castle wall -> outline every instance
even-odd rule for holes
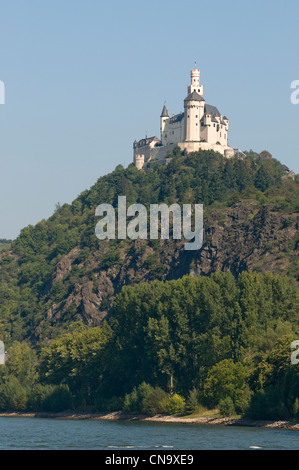
[[[186,118],[182,118],[181,120],[173,122],[172,123],[170,119],[166,121],[165,122],[164,128],[162,133],[161,136],[162,145],[175,144],[179,142],[184,140],[184,119]]]
[[[167,155],[168,151],[173,149],[175,146],[179,146],[181,150],[190,153],[195,152],[199,150],[213,150],[221,154],[227,158],[231,158],[234,154],[234,150],[227,145],[223,145],[213,144],[206,142],[176,142],[178,143],[169,144],[162,146],[152,147],[148,145],[135,149],[134,154],[134,163],[138,170],[146,167],[147,163],[157,161],[161,161],[165,162]]]
[[[228,146],[226,145],[221,145],[213,144],[206,142],[182,142],[178,143],[178,145],[181,149],[183,151],[187,151],[185,152],[190,153],[195,152],[201,149],[202,150],[213,150],[221,154],[227,158],[231,158],[234,154],[234,150]]]

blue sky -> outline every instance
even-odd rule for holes
[[[70,203],[101,176],[113,170],[117,164],[128,165],[132,160],[132,142],[148,135],[159,135],[159,118],[165,99],[170,114],[182,111],[191,69],[195,61],[200,69],[205,99],[230,118],[229,142],[231,146],[259,152],[266,149],[294,171],[299,172],[299,106],[290,103],[291,82],[299,79],[299,0],[203,1],[195,0],[125,1],[103,2],[99,0],[0,0],[0,80],[5,83],[5,105],[0,105],[0,238],[15,238],[23,227],[48,217],[53,213],[56,203]]]

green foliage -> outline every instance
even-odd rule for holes
[[[38,376],[37,371],[37,358],[35,353],[31,347],[27,343],[23,342],[14,342],[10,347],[8,351],[8,359],[6,365],[7,374],[15,377],[19,382],[22,386],[27,387],[32,386],[35,382]]]
[[[47,395],[43,398],[41,406],[43,411],[56,412],[60,412],[69,410],[73,408],[73,398],[68,386],[64,384],[60,384],[52,387],[48,389]]]
[[[35,412],[39,411],[52,412],[57,412],[66,411],[73,408],[73,397],[69,390],[68,386],[63,384],[58,385],[42,384],[36,383],[27,393],[27,400],[26,407],[27,409]]]
[[[26,409],[27,401],[27,393],[26,389],[20,382],[17,377],[13,376],[7,376],[0,385],[0,409],[4,411],[22,411]]]
[[[145,172],[140,172],[132,165],[125,169],[120,165],[111,173],[100,178],[88,191],[84,191],[72,204],[57,205],[55,212],[49,219],[23,229],[19,237],[0,256],[0,334],[8,346],[9,358],[5,366],[0,368],[0,408],[56,411],[74,407],[101,409],[122,408],[129,411],[153,414],[167,411],[166,403],[184,402],[186,412],[194,412],[203,399],[211,406],[219,406],[221,413],[246,413],[258,417],[294,417],[298,415],[298,372],[289,363],[289,340],[298,336],[298,291],[289,278],[298,278],[296,254],[298,239],[297,234],[281,254],[292,260],[286,277],[245,271],[234,276],[229,272],[216,272],[209,277],[184,277],[180,279],[164,282],[167,272],[158,241],[148,242],[135,252],[131,241],[99,243],[94,232],[96,224],[95,209],[101,203],[117,204],[118,195],[126,195],[128,204],[179,203],[202,203],[205,207],[205,216],[224,220],[227,208],[241,200],[252,200],[258,209],[265,204],[274,211],[283,211],[284,228],[291,231],[295,224],[294,214],[299,210],[298,176],[294,181],[285,179],[282,165],[273,158],[262,159],[252,151],[246,153],[246,158],[225,159],[212,151],[202,151],[186,155],[174,147],[167,165],[156,164]],[[97,323],[97,317],[85,318],[81,306],[70,302],[70,294],[91,282],[94,293],[103,271],[111,271],[119,293],[111,309],[111,300],[108,295],[103,302],[103,308],[109,311],[107,323],[90,327],[75,323],[78,318]],[[123,253],[133,260],[135,255],[149,273],[145,283],[121,288],[120,277],[116,272],[122,264]],[[178,261],[189,266],[196,265],[196,257],[190,259],[183,253]],[[164,391],[173,388],[179,394],[170,396]]]
[[[298,416],[299,370],[290,363],[290,345],[298,333],[298,291],[284,278],[268,273],[264,275],[244,271],[237,280],[229,273],[217,272],[210,277],[184,277],[175,281],[146,283],[133,287],[124,287],[116,299],[109,321],[101,327],[89,327],[77,322],[67,331],[41,348],[37,355],[26,342],[13,342],[8,350],[9,358],[0,371],[0,409],[7,410],[61,411],[78,407],[99,410],[109,410],[118,407],[127,412],[147,414],[195,412],[200,403],[213,408],[218,407],[221,415],[240,414],[267,419],[287,419]],[[171,385],[177,393],[170,395],[165,392]]]
[[[192,414],[193,413],[198,409],[200,405],[199,400],[199,391],[195,388],[194,388],[190,390],[186,401],[186,405],[185,409],[188,414]]]
[[[201,277],[197,278],[186,276],[176,281],[144,283],[134,287],[125,287],[116,298],[111,314],[110,323],[112,334],[107,346],[111,360],[105,375],[114,386],[112,393],[126,392],[126,386],[130,390],[142,381],[155,382],[164,389],[169,388],[169,382],[172,375],[175,389],[180,393],[187,394],[194,386],[199,387],[213,366],[224,360],[230,360],[229,364],[242,364],[246,357],[259,360],[266,348],[271,348],[273,340],[284,330],[297,331],[298,293],[287,279],[268,273],[264,275],[244,271],[237,280],[229,273],[218,272],[209,277]],[[228,368],[236,381],[241,379],[246,368],[241,365]],[[267,338],[271,330],[273,334]]]
[[[155,415],[165,413],[167,408],[167,393],[158,387],[154,387],[143,399],[142,404],[142,409],[141,411],[147,415]]]
[[[60,384],[65,384],[79,401],[84,397],[87,403],[95,397],[92,396],[99,384],[99,378],[103,369],[104,356],[102,356],[102,351],[107,339],[109,332],[108,328],[102,329],[98,327],[90,328],[79,323],[74,325],[67,333],[52,342],[49,346],[45,346],[42,350],[40,356],[40,372],[41,380],[47,383],[59,385]]]
[[[168,398],[166,406],[167,411],[170,415],[183,413],[185,410],[186,403],[184,398],[176,393],[174,394]]]
[[[120,165],[111,173],[102,177],[88,190],[81,193],[71,204],[58,204],[54,213],[48,220],[43,220],[35,226],[29,226],[23,229],[18,238],[11,243],[10,250],[0,256],[0,284],[6,291],[5,301],[0,303],[0,316],[5,336],[11,340],[31,339],[32,332],[40,329],[40,324],[49,305],[63,302],[74,288],[75,284],[86,282],[86,264],[99,250],[99,242],[95,235],[96,218],[95,209],[100,203],[109,203],[117,206],[118,195],[126,195],[128,205],[136,202],[147,205],[162,202],[167,203],[203,203],[207,214],[220,207],[224,215],[226,209],[237,201],[246,199],[255,200],[259,204],[271,204],[274,210],[283,211],[289,214],[299,210],[298,177],[295,181],[283,179],[284,173],[283,167],[276,159],[260,160],[259,155],[251,151],[243,159],[239,158],[225,159],[219,154],[212,151],[200,151],[184,156],[177,146],[171,151],[171,160],[167,166],[158,164],[144,172],[140,172],[132,164],[125,169]],[[115,244],[100,243],[99,270],[107,269],[120,266],[122,262],[119,245],[115,240]],[[152,245],[155,252],[147,257],[145,264],[150,273],[151,279],[162,279],[165,274],[165,264],[159,256],[157,246]],[[54,282],[57,266],[73,250],[78,250],[77,259],[72,265],[70,272],[64,278]],[[65,315],[55,328],[63,329],[72,322],[77,312],[71,311]],[[43,333],[50,327],[51,323],[47,318],[43,324]]]
[[[292,335],[287,335],[279,339],[274,345],[271,351],[266,354],[261,362],[256,367],[251,376],[251,386],[254,391],[247,414],[250,418],[257,419],[290,419],[298,417],[298,401],[296,401],[299,395],[299,372],[298,365],[291,364],[290,355],[290,346],[295,337]]]
[[[205,381],[203,392],[205,398],[211,407],[219,406],[225,400],[230,399],[236,411],[245,411],[237,409],[238,405],[243,402],[243,396],[246,392],[248,388],[246,381],[248,371],[243,363],[235,363],[230,359],[226,359],[221,361],[211,368]]]
[[[219,406],[219,411],[221,416],[224,417],[228,417],[232,416],[236,413],[233,400],[232,399],[230,396],[226,396],[228,397],[221,399],[218,406]]]
[[[167,397],[168,397],[167,393],[158,387],[154,387],[144,382],[137,387],[138,388],[134,387],[131,393],[126,395],[124,401],[123,411],[127,412],[131,412],[140,413],[148,415],[155,415],[160,413],[164,413],[166,410]]]

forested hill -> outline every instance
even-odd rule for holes
[[[7,248],[9,248],[10,244],[11,246],[12,240],[4,239],[2,239],[0,238],[0,250]]]
[[[235,278],[243,271],[251,270],[261,273],[268,271],[285,276],[296,286],[299,281],[298,257],[299,247],[298,227],[299,191],[298,177],[288,178],[284,165],[272,158],[263,158],[251,151],[246,157],[227,160],[212,151],[203,151],[185,156],[176,148],[168,165],[153,164],[147,171],[139,171],[132,165],[125,169],[119,165],[112,173],[98,179],[94,186],[77,197],[72,204],[63,204],[49,219],[23,229],[19,237],[0,254],[0,311],[1,335],[6,342],[28,339],[35,344],[55,337],[72,322],[80,320],[89,325],[98,325],[110,312],[115,297],[125,285],[134,285],[155,280],[171,280],[181,278],[185,275],[208,276],[217,271],[230,271]],[[155,203],[204,204],[204,245],[200,251],[185,251],[182,241],[166,240],[107,240],[100,242],[95,235],[95,229],[98,219],[95,215],[95,208],[102,203],[109,203],[116,207],[120,195],[127,196],[127,204],[141,203],[147,206]]]

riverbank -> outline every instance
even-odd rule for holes
[[[95,413],[77,412],[63,412],[59,413],[43,412],[8,412],[4,413],[0,413],[0,417],[44,418],[57,419],[90,420],[115,420],[138,421],[147,421],[167,423],[174,423],[201,424],[233,426],[258,427],[283,429],[294,430],[299,430],[299,422],[278,421],[250,420],[242,418],[223,418],[201,417],[184,417],[176,415],[172,416],[168,415],[158,415],[154,416],[136,415],[128,413],[118,412]]]

